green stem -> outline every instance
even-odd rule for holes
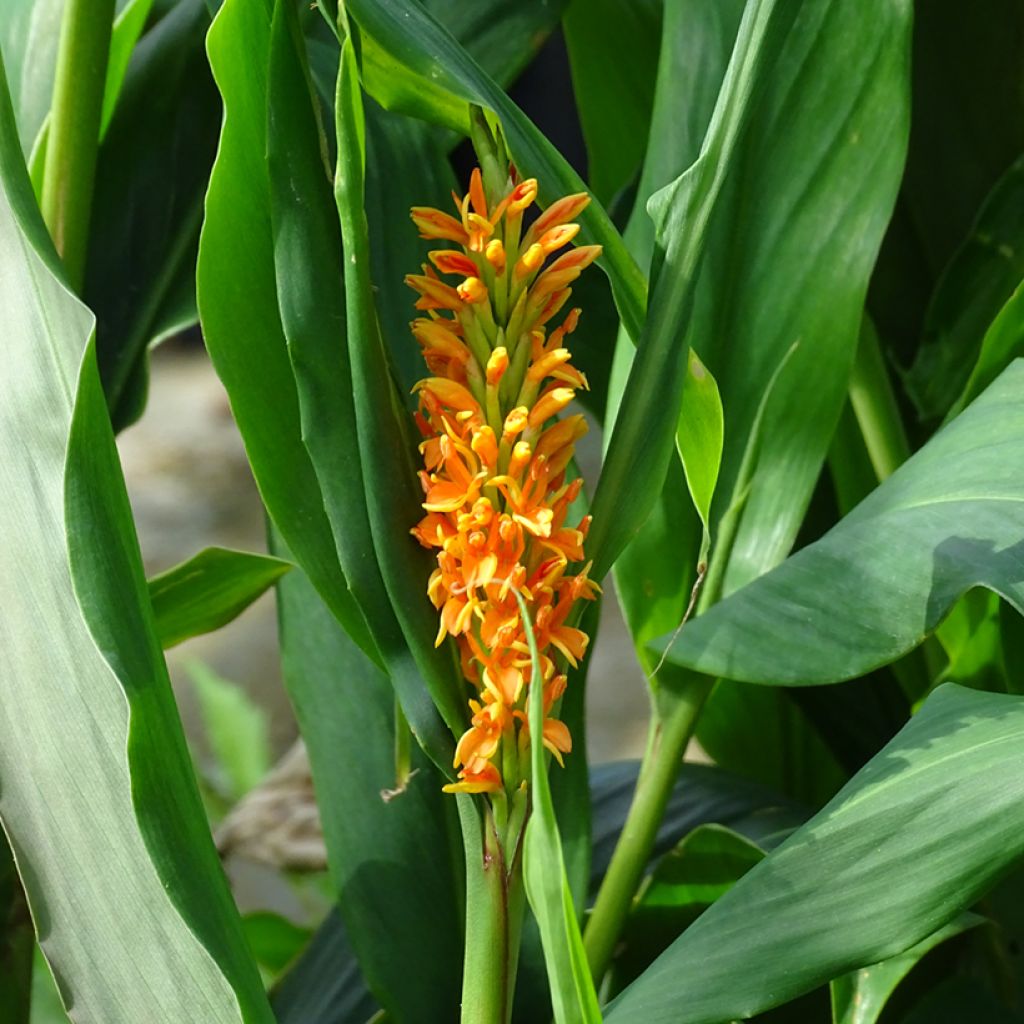
[[[71,286],[80,292],[84,277],[94,179],[115,0],[67,0],[61,28],[42,192],[42,212],[58,252],[62,256]]]
[[[689,675],[679,681],[683,684],[672,692],[662,689],[658,692],[651,730],[630,809],[584,933],[584,944],[595,985],[599,984],[614,953],[619,936],[653,849],[656,837],[688,743],[692,735],[700,712],[714,682],[703,676]]]
[[[506,1024],[510,1021],[519,953],[520,937],[525,902],[523,892],[521,856],[517,850],[509,851],[513,857],[510,864],[490,810],[486,803],[482,819],[471,796],[458,796],[466,861],[466,925],[461,1024]]]
[[[869,317],[864,316],[857,351],[849,383],[850,404],[861,431],[868,454],[879,482],[883,481],[908,459],[911,453],[892,386],[891,379],[882,354],[877,333]]]

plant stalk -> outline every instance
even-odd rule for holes
[[[44,219],[64,264],[71,286],[80,293],[84,278],[95,172],[110,43],[116,0],[67,0],[61,27],[47,150],[44,168],[41,206]]]
[[[458,800],[466,860],[466,931],[460,1024],[506,1024],[510,1021],[519,954],[521,928],[525,905],[521,857],[518,848],[506,851],[489,806],[485,805],[482,821],[473,798],[459,795]]]
[[[584,945],[595,986],[599,985],[613,955],[625,921],[653,850],[657,834],[686,749],[705,701],[713,685],[713,679],[689,674],[679,681],[682,685],[671,692],[663,688],[659,689],[648,742],[630,809],[584,933]]]
[[[867,452],[879,482],[883,481],[910,457],[910,446],[905,433],[888,371],[881,350],[877,333],[869,317],[864,316],[859,341],[849,383],[849,401],[862,435]]]

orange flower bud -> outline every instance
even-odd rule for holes
[[[468,242],[468,233],[462,224],[455,218],[450,215],[429,207],[414,207],[411,211],[411,218],[419,231],[421,237],[427,239],[438,239],[454,241],[463,245]]]
[[[556,387],[545,392],[540,398],[529,415],[528,423],[531,428],[539,428],[548,419],[554,416],[568,405],[575,398],[575,391],[567,387]]]
[[[505,272],[506,266],[506,256],[503,244],[500,239],[493,239],[487,245],[485,249],[485,257],[494,270],[495,273],[500,276]]]
[[[476,276],[468,278],[458,285],[457,290],[457,294],[464,303],[471,304],[475,304],[483,302],[488,296],[486,285]]]
[[[478,271],[476,263],[464,253],[454,250],[437,250],[429,253],[429,258],[441,273],[452,274],[460,274],[467,277],[476,275]]]
[[[507,370],[509,363],[509,359],[507,351],[505,347],[499,345],[491,354],[488,360],[486,368],[486,381],[488,386],[493,387],[499,383]]]

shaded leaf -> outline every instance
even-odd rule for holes
[[[260,782],[272,766],[267,715],[238,684],[225,680],[199,661],[190,661],[186,666],[197,696],[205,735],[214,757],[222,795],[232,803],[237,802]]]
[[[453,867],[448,817],[455,811],[440,789],[444,779],[417,748],[403,790],[388,801],[381,795],[400,786],[394,762],[394,694],[386,676],[370,662],[338,624],[301,570],[294,570],[277,584],[284,678],[309,754],[330,868],[347,937],[339,936],[335,914],[329,917],[298,964],[285,976],[274,1003],[281,1024],[364,1023],[370,1013],[359,969],[343,950],[353,948],[376,998],[402,1020],[424,1024],[457,1018],[463,943]]]
[[[833,1024],[876,1024],[895,989],[911,970],[932,950],[949,939],[983,923],[984,919],[972,914],[963,914],[903,953],[889,959],[854,972],[832,982],[831,986],[833,1013]]]

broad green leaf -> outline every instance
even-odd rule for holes
[[[476,103],[493,111],[500,121],[519,170],[538,179],[540,199],[545,205],[565,194],[583,191],[586,186],[547,140],[442,25],[413,0],[348,0],[345,7],[360,29],[361,71],[367,91],[386,107],[444,124],[465,134],[468,130],[468,103]],[[604,254],[599,262],[609,275],[620,314],[632,334],[637,337],[644,314],[646,285],[643,277],[603,208],[595,201],[579,217],[587,242],[603,244]]]
[[[310,944],[274,988],[271,997],[278,1024],[367,1024],[378,1008],[367,987],[337,911],[332,911],[315,934]]]
[[[646,157],[636,205],[626,230],[627,244],[642,266],[649,266],[655,249],[654,226],[646,211],[646,199],[690,166],[699,154],[733,47],[744,6],[743,0],[692,0],[668,4],[658,69],[658,83]],[[661,492],[644,524],[616,563],[616,588],[642,664],[647,659],[642,647],[650,638],[677,627],[687,608],[696,573],[701,534],[682,468],[674,463],[669,468]],[[636,351],[627,334],[620,330],[609,388],[609,411],[606,417],[606,443]],[[695,429],[693,410],[685,407],[680,422],[683,434]]]
[[[28,1024],[32,997],[33,961],[36,946],[32,923],[24,892],[6,839],[0,830],[0,1005],[5,1011],[4,1020],[10,1024]]]
[[[116,429],[121,429],[140,416],[146,400],[147,349],[169,325],[168,308],[179,322],[194,314],[195,260],[203,209],[203,195],[214,157],[221,110],[202,44],[210,21],[202,0],[179,0],[172,12],[143,37],[133,53],[120,97],[98,156],[84,299],[97,314],[97,342],[102,375]]]
[[[205,735],[214,758],[221,795],[234,804],[257,785],[272,767],[269,737],[269,724],[266,712],[256,704],[240,686],[221,677],[201,662],[189,661],[186,667],[196,693]]]
[[[264,555],[215,547],[205,549],[186,561],[150,579],[148,586],[161,645],[166,649],[192,637],[219,629],[235,618],[291,568],[291,563]]]
[[[1024,769],[1015,754],[1024,738],[1024,699],[1013,696],[978,693],[947,684],[934,693],[911,722],[819,813],[754,868],[706,912],[618,999],[605,1018],[612,1024],[642,1019],[652,1024],[714,1024],[747,1017],[788,1000],[846,972],[890,958],[919,943],[984,894],[1024,852]]]
[[[343,47],[336,102],[336,131],[338,150],[335,195],[345,253],[344,269],[346,329],[359,453],[363,471],[363,497],[381,577],[413,660],[404,678],[393,672],[392,679],[414,732],[442,770],[450,771],[451,738],[412,702],[418,692],[420,707],[431,700],[452,735],[461,735],[466,719],[462,677],[453,643],[437,644],[437,613],[424,595],[433,559],[408,534],[420,517],[422,494],[416,475],[418,454],[409,434],[412,421],[394,385],[377,317],[368,260],[359,256],[369,251],[365,210],[365,124],[354,53],[349,39]],[[416,668],[422,676],[422,684],[416,683]]]
[[[270,0],[226,0],[211,28],[207,44],[210,61],[226,110],[217,159],[210,179],[197,266],[197,297],[205,341],[215,368],[225,386],[263,502],[295,558],[360,647],[379,660],[379,655],[341,569],[321,488],[303,440],[298,397],[278,307],[267,164],[267,71],[271,18]]]
[[[300,569],[280,580],[278,592],[284,678],[308,752],[324,830],[329,865],[347,935],[345,940],[319,933],[310,950],[285,978],[275,1006],[283,1024],[316,1024],[346,1021],[362,1024],[373,1011],[343,1016],[339,1011],[350,1000],[365,1009],[366,999],[354,985],[360,972],[338,952],[339,941],[354,948],[370,988],[398,1020],[425,1024],[457,1018],[462,955],[459,910],[447,818],[455,812],[450,799],[440,792],[444,780],[424,755],[414,750],[412,771],[403,790],[386,799],[400,784],[394,772],[394,694],[387,678],[362,653],[339,626]]]
[[[984,918],[965,913],[901,954],[876,964],[862,968],[831,983],[833,1024],[876,1024],[896,988],[922,958],[942,943],[984,922]]]
[[[423,594],[430,571],[427,553],[409,536],[408,529],[418,518],[415,502],[402,531],[389,544],[406,557],[405,576],[415,586],[415,574],[409,571],[419,556],[421,588],[413,599],[429,621],[425,645],[435,674],[423,675],[396,617],[375,552],[371,521],[376,504],[367,488],[375,464],[388,464],[397,446],[382,442],[364,450],[358,441],[370,424],[357,423],[358,388],[353,386],[352,360],[344,342],[347,331],[360,332],[364,324],[347,314],[342,239],[307,71],[296,11],[290,2],[277,2],[270,40],[268,153],[271,210],[278,302],[297,392],[304,444],[319,482],[340,563],[416,736],[446,769],[451,761],[451,737],[436,711],[430,693],[455,689],[450,663],[447,677],[434,649],[435,619]],[[452,730],[461,728],[464,709],[454,701],[451,710]]]
[[[588,1024],[601,1021],[601,1015],[583,944],[573,898],[566,873],[558,827],[548,779],[548,755],[543,741],[544,703],[533,694],[528,702],[530,734],[530,794],[531,808],[524,841],[523,872],[527,894],[541,935],[556,1024]],[[515,591],[530,651],[533,679],[542,679],[540,657],[526,603],[521,594]]]
[[[0,53],[6,66],[8,82],[23,153],[27,159],[48,115],[51,103],[61,19],[65,0],[6,0],[0,7]]]
[[[684,385],[689,363],[684,331],[692,315],[697,277],[708,239],[708,228],[720,198],[732,157],[749,116],[762,63],[785,24],[772,0],[756,0],[744,11],[735,48],[699,157],[689,169],[650,198],[648,208],[655,222],[657,242],[650,307],[620,402],[593,504],[594,521],[587,540],[596,578],[602,578],[644,522],[659,496],[673,456]],[[630,494],[630,503],[623,509],[620,496]]]
[[[730,546],[720,545],[711,560],[724,559],[723,593],[727,593],[780,562],[792,546],[812,493],[845,398],[848,376],[857,346],[868,279],[896,196],[908,135],[910,2],[879,0],[856,7],[830,0],[808,0],[786,8],[792,20],[759,81],[756,107],[711,231],[689,337],[718,383],[726,417],[726,443],[713,516],[716,523],[736,501],[759,404],[778,367],[751,470],[749,487]]]
[[[669,651],[669,661],[708,674],[764,684],[813,685],[857,677],[908,652],[932,632],[959,596],[977,585],[993,589],[1019,611],[1024,605],[1018,550],[1024,527],[1024,415],[1018,398],[1024,379],[1024,361],[1011,365],[986,392],[819,541],[799,551],[787,561],[688,624]]]
[[[906,387],[922,419],[935,420],[944,416],[964,389],[990,326],[1024,280],[1024,160],[1017,161],[1002,177],[984,203],[968,235],[943,272],[926,316],[922,340],[913,365],[905,376]]]
[[[570,63],[576,104],[587,149],[589,183],[598,199],[606,205],[639,174],[646,148],[653,101],[662,16],[662,0],[643,0],[625,5],[612,0],[572,0],[564,17],[563,26]]]
[[[0,299],[6,318],[0,428],[7,454],[0,467],[0,529],[7,542],[0,560],[0,588],[6,594],[0,660],[5,696],[0,723],[0,817],[10,840],[46,956],[59,980],[63,999],[79,1022],[113,1024],[151,1020],[160,1024],[200,1018],[213,1024],[269,1024],[271,1015],[209,835],[149,607],[138,547],[95,361],[92,315],[68,289],[32,194],[5,85],[0,83]]]
[[[764,858],[764,851],[744,837],[720,825],[708,824],[694,829],[660,860],[639,891],[620,938],[620,948],[613,965],[613,984],[618,991],[633,980],[712,904],[723,895],[748,871]]]

